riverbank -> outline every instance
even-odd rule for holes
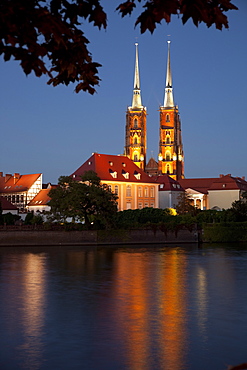
[[[33,245],[38,246],[77,245],[100,245],[133,244],[163,244],[192,243],[198,243],[200,236],[196,230],[190,231],[186,229],[181,229],[176,233],[169,231],[165,233],[159,230],[155,231],[148,229],[136,229],[132,230],[89,230],[77,231],[29,230],[0,230],[0,246],[29,246]]]

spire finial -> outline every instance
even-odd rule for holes
[[[169,40],[167,41],[168,47],[168,53],[167,64],[166,83],[165,93],[164,102],[164,107],[174,107],[173,91],[172,86],[172,76],[170,62],[170,45],[171,41]],[[170,36],[169,34],[168,36]]]
[[[135,64],[134,82],[134,86],[132,102],[132,108],[142,108],[141,94],[140,87],[139,67],[138,58],[138,44],[136,41],[135,45],[136,49]]]

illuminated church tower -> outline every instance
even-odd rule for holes
[[[184,161],[180,119],[178,110],[178,106],[174,105],[173,91],[172,86],[172,77],[170,63],[170,41],[168,41],[168,58],[167,63],[166,84],[164,100],[164,105],[160,107],[160,136],[159,147],[158,166],[158,170],[160,174],[167,174],[174,179],[177,180],[184,178]]]
[[[135,44],[136,48],[135,70],[134,77],[134,88],[133,92],[132,105],[127,109],[126,116],[126,129],[125,144],[124,155],[131,159],[137,166],[144,170],[146,163],[146,108],[142,105],[140,85],[139,69],[138,60],[138,43]]]

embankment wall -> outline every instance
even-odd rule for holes
[[[179,230],[177,234],[170,232],[165,233],[160,231],[146,230],[141,230],[112,230],[72,231],[44,231],[46,230],[39,231],[35,230],[31,231],[13,230],[0,230],[0,246],[45,246],[68,245],[94,245],[139,244],[156,244],[197,243],[198,241],[198,232],[186,230]]]

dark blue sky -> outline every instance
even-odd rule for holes
[[[139,44],[139,60],[142,101],[147,108],[148,157],[158,155],[159,115],[159,105],[163,103],[166,71],[167,47],[167,35],[171,35],[171,63],[173,78],[173,89],[176,103],[179,107],[182,124],[182,133],[185,157],[185,177],[218,177],[220,173],[247,177],[246,157],[247,153],[247,120],[246,116],[247,86],[247,4],[245,0],[233,0],[240,10],[228,12],[230,29],[221,31],[201,25],[197,29],[190,20],[184,27],[178,17],[173,17],[171,24],[161,23],[152,36],[149,32],[141,36],[139,30],[134,28],[135,17],[123,19],[106,4],[109,18],[107,31],[99,31],[91,25],[84,24],[85,35],[90,41],[89,48],[95,60],[103,65],[100,69],[101,82],[94,97],[82,92],[78,94],[74,93],[74,86],[54,88],[46,84],[46,78],[26,77],[17,62],[4,62],[0,59],[0,118],[1,126],[0,171],[7,173],[18,172],[22,174],[43,172],[45,182],[56,182],[59,176],[72,174],[93,152],[109,154],[122,154],[125,140],[125,113],[132,100],[135,48],[136,37]]]

